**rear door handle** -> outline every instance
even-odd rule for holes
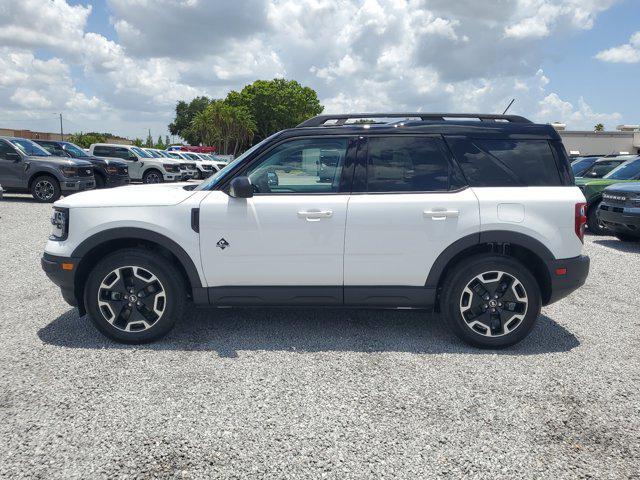
[[[331,210],[302,210],[297,213],[298,218],[302,218],[308,221],[318,221],[324,218],[328,218],[332,217],[333,213]]]
[[[435,209],[432,210],[425,210],[423,213],[424,216],[433,220],[438,221],[446,220],[448,218],[455,218],[459,217],[459,210]]]

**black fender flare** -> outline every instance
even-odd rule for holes
[[[425,285],[426,287],[435,288],[439,285],[442,275],[450,261],[463,251],[474,246],[484,244],[508,244],[517,245],[528,249],[538,256],[541,260],[545,261],[555,260],[554,256],[548,248],[538,240],[528,235],[518,232],[499,230],[492,230],[471,234],[459,239],[444,250],[437,258],[433,264],[427,278]]]
[[[183,267],[193,288],[198,288],[203,286],[197,269],[192,259],[187,253],[179,244],[167,237],[159,233],[141,228],[129,227],[119,227],[102,231],[95,234],[81,242],[72,252],[71,257],[78,258],[83,258],[94,248],[104,243],[114,240],[140,240],[153,242],[165,248],[172,253],[176,257]]]

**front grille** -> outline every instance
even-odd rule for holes
[[[204,164],[202,166],[203,170],[211,170],[213,166]]]
[[[607,193],[603,193],[603,199],[607,204],[614,205],[623,205],[630,199],[627,195],[623,193],[617,194]]]
[[[195,170],[196,168],[196,164],[194,163],[188,163],[190,164],[186,164],[188,169]]]
[[[179,167],[180,170],[186,170],[187,168],[187,164],[180,164]]]
[[[82,167],[78,168],[78,176],[85,177],[92,176],[93,174],[93,169],[90,167]]]

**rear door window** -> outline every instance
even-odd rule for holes
[[[508,186],[560,186],[562,182],[554,155],[548,141],[544,140],[479,139],[472,139],[461,137],[448,137],[447,141],[470,184],[477,187]]]
[[[386,137],[369,137],[367,168],[367,191],[371,193],[380,192],[422,192],[445,191],[450,189],[450,165],[436,139],[428,137],[416,136],[395,135]]]
[[[113,147],[99,146],[95,146],[93,150],[93,154],[97,156],[113,157],[114,149]]]

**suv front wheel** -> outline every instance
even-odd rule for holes
[[[106,335],[118,341],[126,343],[146,343],[164,336],[173,326],[176,320],[182,316],[186,301],[186,288],[180,272],[164,258],[151,251],[140,249],[125,249],[113,253],[102,260],[93,268],[86,283],[84,299],[86,311],[97,328]]]
[[[541,296],[538,284],[528,269],[518,261],[510,257],[495,255],[473,256],[457,264],[447,277],[442,288],[441,309],[448,327],[462,340],[474,346],[482,348],[503,348],[514,344],[525,338],[532,328],[541,310]]]
[[[144,184],[150,184],[163,183],[164,179],[162,174],[159,170],[151,169],[144,173],[142,180]]]

